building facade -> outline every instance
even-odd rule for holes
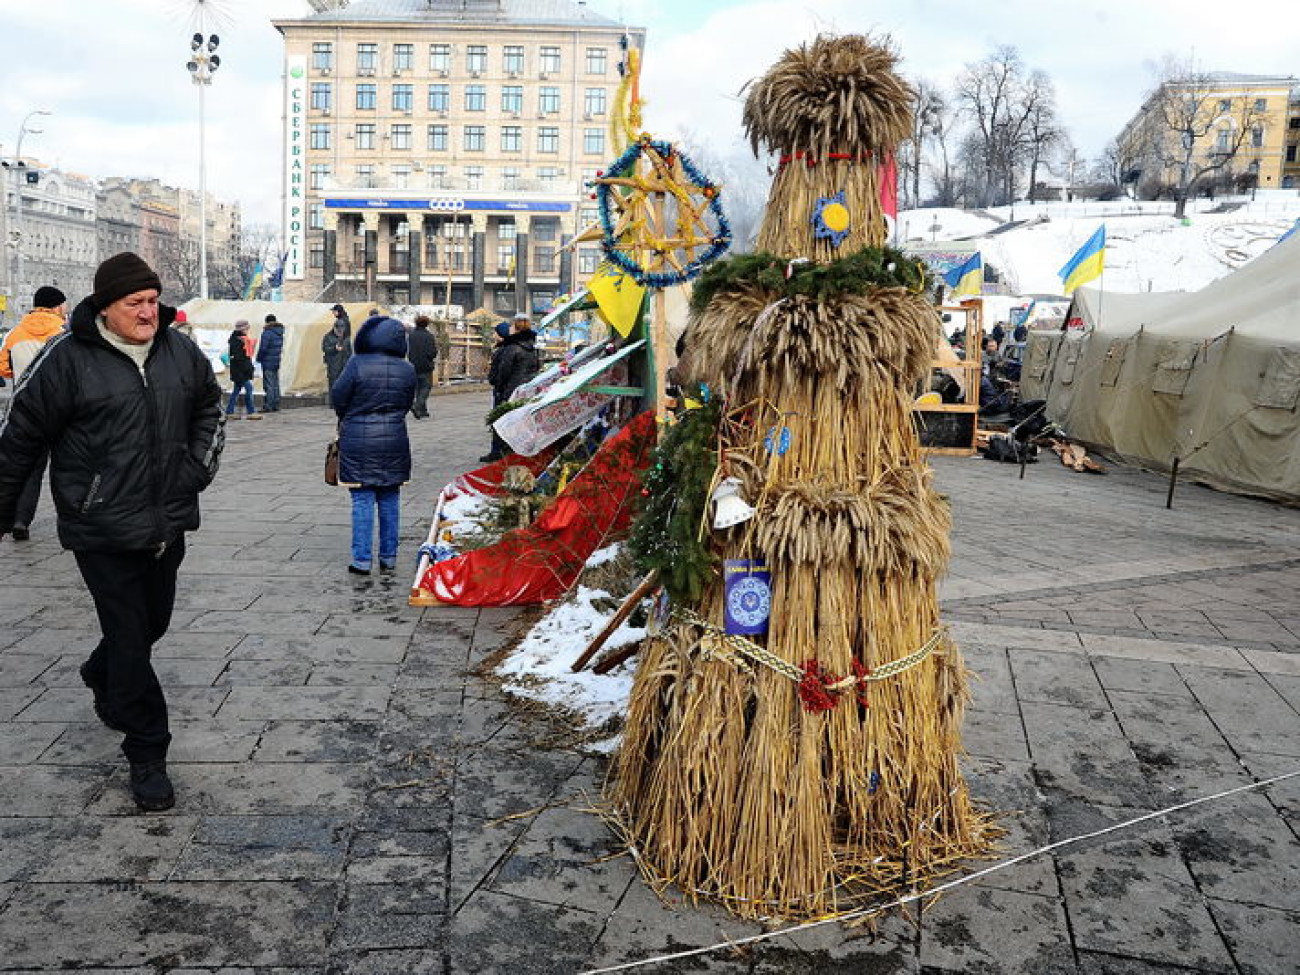
[[[627,45],[643,46],[644,29],[626,28],[570,0],[315,0],[315,15],[274,22],[286,40],[285,233],[289,246],[283,294],[289,300],[367,300],[395,304],[446,305],[504,313],[540,309],[590,276],[600,258],[598,245],[570,246],[575,234],[597,220],[586,182],[625,148],[611,144],[609,121]]]
[[[22,166],[11,165],[4,168],[5,186],[6,245],[4,252],[8,300],[5,319],[10,326],[30,310],[33,293],[42,285],[55,285],[74,301],[90,291],[97,251],[95,186],[91,178],[44,167],[38,160],[27,158]]]
[[[1220,72],[1161,84],[1147,99],[1117,137],[1117,145],[1129,175],[1143,195],[1154,195],[1163,187],[1179,184],[1184,169],[1193,173],[1213,167],[1193,190],[1290,189],[1300,187],[1300,163],[1297,159],[1297,144],[1300,140],[1300,82],[1293,76],[1265,76]]]

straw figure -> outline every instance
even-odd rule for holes
[[[714,406],[708,457],[716,466],[710,490],[732,477],[753,516],[721,529],[697,494],[657,508],[694,516],[697,542],[716,564],[706,579],[668,585],[672,614],[640,653],[624,740],[607,793],[647,876],[752,917],[821,917],[858,907],[863,896],[921,883],[988,849],[995,828],[972,805],[957,763],[967,673],[938,619],[936,584],[949,556],[949,512],[921,455],[910,406],[942,332],[938,313],[925,299],[921,265],[886,246],[878,173],[909,131],[913,92],[893,70],[897,59],[887,45],[861,36],[822,37],[787,53],[749,92],[743,116],[753,144],[777,152],[780,162],[758,239],[759,252],[715,264],[697,282],[688,337],[690,371]],[[664,551],[679,575],[691,556],[666,527],[637,524],[641,552]],[[737,636],[728,619],[769,609],[765,635]],[[648,493],[672,480],[673,458],[664,454],[652,466]],[[717,559],[744,578],[746,590],[733,589],[716,569]]]

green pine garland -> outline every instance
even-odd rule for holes
[[[742,254],[711,264],[696,281],[691,300],[692,312],[701,314],[715,294],[740,285],[754,285],[789,296],[801,295],[820,300],[847,293],[862,294],[873,288],[898,286],[921,292],[927,285],[927,273],[924,264],[900,250],[888,247],[874,248],[869,247],[828,264],[796,263],[769,253]]]
[[[716,398],[684,413],[659,442],[643,479],[645,489],[640,510],[632,526],[628,547],[642,574],[657,568],[661,582],[673,603],[696,605],[709,578],[716,572],[717,557],[700,531],[709,501],[708,491],[717,466],[716,437],[722,408]]]

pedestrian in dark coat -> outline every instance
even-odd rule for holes
[[[342,373],[353,352],[352,344],[346,322],[336,319],[331,329],[323,338],[321,348],[326,371],[326,388],[327,394]]]
[[[186,532],[199,528],[199,494],[214,478],[224,440],[221,389],[205,356],[194,343],[168,328],[175,311],[159,304],[160,278],[138,255],[123,252],[101,263],[94,276],[94,292],[74,309],[69,331],[48,341],[17,384],[0,428],[0,537],[12,530],[18,493],[39,458],[47,451],[60,541],[73,555],[94,602],[102,636],[79,672],[93,694],[95,713],[106,726],[124,735],[121,748],[130,765],[130,789],[139,808],[158,811],[174,805],[174,790],[165,766],[170,736],[166,699],[151,663],[152,648],[169,627]]]
[[[540,355],[536,347],[537,335],[531,328],[530,321],[526,315],[517,315],[513,323],[511,333],[504,339],[494,381],[494,391],[498,404],[510,401],[516,389],[536,376],[540,370]]]
[[[251,417],[255,415],[253,383],[255,372],[252,355],[252,340],[249,334],[249,323],[245,320],[241,319],[236,321],[228,342],[228,365],[232,387],[226,407],[226,416],[233,416],[240,394],[243,394],[246,414]]]
[[[279,378],[284,340],[284,328],[273,313],[266,316],[255,360],[262,366],[262,380],[264,396],[263,408],[265,412],[279,412],[281,396]]]
[[[415,318],[413,330],[407,335],[408,347],[407,358],[414,368],[417,381],[412,413],[417,418],[427,418],[429,414],[427,404],[433,381],[433,373],[438,354],[435,338],[429,330],[431,320],[426,316],[420,315]]]
[[[351,335],[351,329],[350,318],[344,306],[340,304],[336,304],[332,306],[331,312],[335,317],[335,324],[340,324],[342,327],[342,334],[346,337],[350,339]]]
[[[500,399],[500,385],[501,363],[505,347],[505,340],[509,337],[511,329],[509,322],[501,321],[493,328],[498,338],[489,363],[487,378],[492,391],[492,404],[493,410],[506,400]],[[480,462],[491,462],[499,459],[509,453],[509,447],[492,428],[491,436],[492,440],[489,452],[479,458]]]
[[[411,456],[404,415],[413,405],[416,379],[414,368],[406,361],[407,341],[404,326],[395,319],[377,316],[365,321],[357,332],[356,351],[331,389],[331,404],[339,417],[340,483],[352,489],[352,538],[350,572],[369,575],[372,565],[374,520],[378,509],[380,570],[390,571],[395,568],[398,548],[400,486],[410,478]]]

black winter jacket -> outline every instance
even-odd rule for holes
[[[236,386],[252,381],[255,375],[253,360],[249,357],[244,339],[244,334],[237,329],[231,332],[228,342],[229,374],[232,383]]]
[[[417,326],[411,330],[407,337],[408,346],[407,359],[412,365],[418,375],[426,375],[433,370],[437,357],[437,349],[434,337],[427,328]]]
[[[411,454],[404,418],[414,402],[415,371],[406,358],[406,329],[395,319],[374,317],[362,324],[356,335],[355,351],[330,391],[331,404],[339,417],[340,483],[348,486],[381,487],[399,486],[411,478]]]
[[[214,480],[224,442],[224,417],[220,408],[221,391],[206,357],[192,340],[161,323],[147,358],[144,379],[133,360],[99,335],[95,311],[87,298],[73,312],[69,332],[48,341],[15,390],[0,426],[0,532],[11,530],[18,493],[45,448],[50,450],[50,480],[62,546],[75,551],[136,551],[152,549],[200,526],[198,494]]]
[[[535,377],[540,370],[540,356],[536,348],[537,333],[530,329],[510,333],[503,341],[499,353],[493,358],[491,379],[497,404],[508,402],[517,387]]]

